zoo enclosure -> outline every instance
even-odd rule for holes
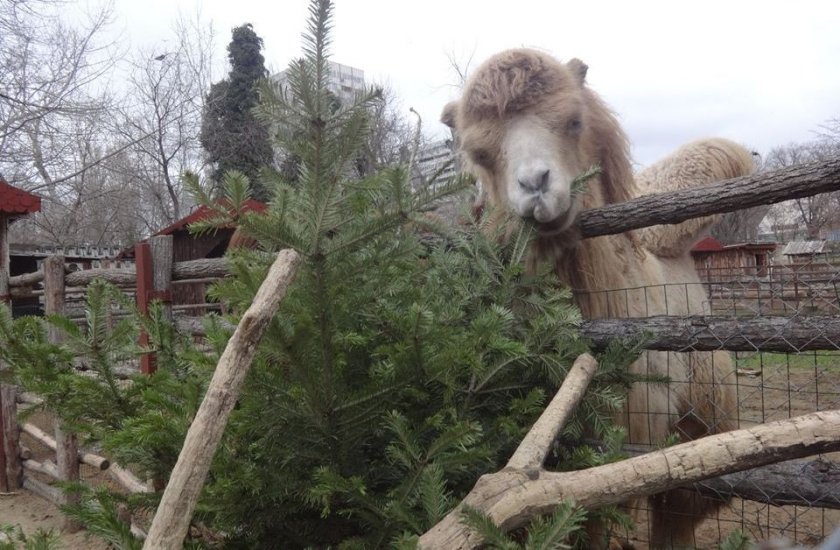
[[[825,300],[824,292],[794,296],[801,304],[793,306],[784,291],[770,295],[789,313],[781,322],[766,323],[767,315],[757,304],[726,318],[732,322],[725,326],[709,313],[716,311],[714,289],[709,288],[709,311],[696,312],[694,316],[660,319],[659,336],[677,327],[676,339],[654,338],[647,347],[676,351],[733,351],[738,369],[724,383],[736,385],[740,404],[761,403],[760,409],[738,413],[740,424],[758,423],[807,411],[838,408],[836,379],[832,364],[822,364],[820,357],[833,357],[840,346],[836,311],[819,317],[801,307],[802,301]],[[778,172],[719,184],[714,191],[704,187],[700,208],[685,208],[685,203],[669,197],[650,197],[582,213],[579,226],[584,237],[603,235],[660,223],[676,223],[692,217],[733,210],[840,188],[840,160],[816,166],[784,170],[780,191],[768,191],[768,183],[779,179]],[[742,526],[764,538],[773,533],[792,534],[795,540],[805,542],[822,537],[838,522],[833,509],[839,508],[835,491],[818,498],[806,495],[801,482],[794,492],[786,491],[785,480],[770,489],[766,477],[749,479],[743,483],[734,478],[718,478],[694,486],[706,494],[735,496],[740,508],[730,505],[731,516],[721,515],[711,521],[711,537],[718,541],[730,526]],[[224,260],[203,260],[173,264],[169,250],[168,261],[165,241],[152,241],[147,253],[156,258],[149,266],[141,258],[147,251],[138,251],[138,270],[93,270],[66,275],[58,260],[49,262],[56,267],[10,280],[13,294],[44,279],[44,298],[59,308],[58,287],[82,288],[98,275],[129,290],[134,288],[141,309],[155,298],[171,305],[172,285],[187,282],[204,284],[225,275]],[[15,415],[16,399],[6,386],[3,391],[4,427],[10,426],[4,443],[7,479],[20,480],[22,451],[9,449],[9,442],[17,439]],[[616,337],[615,326],[638,332],[637,321],[652,322],[657,319],[596,319],[584,325],[584,334],[598,344],[598,338]],[[798,467],[798,472],[827,481],[838,477],[835,463],[819,460]],[[60,431],[56,436],[57,462],[78,464],[81,456],[77,449],[69,450],[64,441],[74,439]],[[110,465],[109,471],[130,491],[149,491],[148,486],[123,469]],[[175,309],[168,307],[178,328],[189,333],[201,332],[196,317],[175,316]],[[806,357],[806,372],[813,372],[813,383],[798,380],[801,357]],[[801,519],[814,505],[818,515],[806,529]],[[152,358],[143,361],[142,370],[149,373],[155,368]],[[793,506],[779,522],[775,508]],[[695,200],[691,190],[678,193],[689,201]],[[706,546],[702,529],[696,545]],[[803,397],[800,402],[791,398],[801,390]],[[754,515],[767,521],[749,523]],[[46,491],[45,496],[57,499],[57,494]],[[741,195],[732,195],[731,189],[740,189]],[[621,289],[610,292],[626,292],[640,289]],[[681,292],[676,284],[669,291]],[[749,321],[759,321],[757,330]],[[775,399],[781,401],[776,405],[767,405]],[[54,470],[48,465],[39,471]],[[722,198],[709,202],[709,196]],[[47,277],[54,270],[58,275]]]

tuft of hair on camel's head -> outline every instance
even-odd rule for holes
[[[480,179],[489,205],[535,221],[542,230],[555,233],[564,231],[572,225],[580,209],[627,201],[635,194],[627,140],[614,115],[604,103],[586,84],[587,65],[575,58],[563,64],[544,52],[531,49],[512,49],[496,54],[484,62],[467,81],[461,98],[448,104],[443,111],[442,121],[453,129],[469,170]],[[594,168],[599,168],[599,175],[581,183],[580,176]]]

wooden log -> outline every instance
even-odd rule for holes
[[[9,254],[8,219],[5,213],[0,213],[0,304],[11,307],[10,282],[10,258]],[[6,454],[7,436],[3,428],[6,424],[4,408],[0,402],[0,492],[7,492],[17,489],[16,481],[9,479],[7,469],[10,459]],[[5,369],[4,363],[0,360],[0,371]],[[12,413],[16,423],[16,408]]]
[[[21,460],[27,460],[32,458],[33,456],[33,452],[26,446],[21,444],[20,447],[20,456]]]
[[[57,480],[61,479],[57,466],[52,461],[46,460],[41,462],[31,459],[23,460],[23,467],[27,470],[44,474],[49,476]]]
[[[13,276],[9,278],[9,285],[11,288],[20,287],[30,287],[43,281],[44,277],[44,273],[41,269],[34,272]]]
[[[44,273],[45,309],[46,314],[65,314],[65,293],[66,287],[64,261],[63,256],[51,256],[45,259],[43,266]],[[58,473],[61,481],[75,482],[79,481],[79,474],[78,451],[75,436],[64,429],[59,422],[55,430],[55,438]],[[82,528],[79,523],[65,516],[64,529],[70,532],[74,532]],[[61,504],[71,504],[79,502],[80,497],[77,493],[65,492]],[[51,326],[49,330],[48,337],[51,342],[58,343],[64,338],[58,329]]]
[[[172,280],[188,282],[212,282],[230,275],[227,259],[223,258],[213,258],[179,262],[173,263]],[[93,279],[100,278],[118,286],[134,286],[136,277],[136,267],[127,267],[123,268],[98,268],[76,271],[66,274],[67,286],[86,287]],[[29,286],[43,281],[44,276],[42,271],[10,277],[10,286],[15,287]]]
[[[581,325],[581,335],[590,340],[595,348],[604,349],[614,339],[635,339],[646,333],[652,337],[645,345],[646,349],[662,351],[713,351],[720,350],[733,351],[798,352],[814,350],[837,350],[840,342],[840,316],[813,315],[792,317],[770,316],[735,318],[728,316],[656,316],[644,318],[602,319],[586,321]]]
[[[172,288],[173,264],[173,239],[172,235],[160,235],[149,238],[149,243],[152,260],[152,286],[153,290],[152,299],[161,301],[164,309],[164,315],[166,319],[172,320]]]
[[[148,241],[135,244],[136,280],[136,303],[139,312],[146,316],[149,312],[149,306],[152,300],[153,289],[152,257]],[[154,352],[147,352],[140,357],[140,371],[145,374],[152,374],[156,369],[156,358]],[[140,346],[147,347],[150,343],[149,335],[141,329],[138,342]]]
[[[67,430],[58,422],[55,427],[57,468],[60,482],[80,482],[80,470],[78,457],[79,453],[77,439],[74,433]],[[63,505],[79,504],[81,497],[79,493],[65,490]],[[84,527],[77,521],[65,516],[64,523],[64,531],[75,532]]]
[[[791,459],[840,450],[840,411],[825,411],[707,437],[618,462],[585,470],[561,473],[541,471],[507,469],[481,477],[467,497],[438,524],[421,536],[419,546],[424,549],[451,549],[474,548],[481,543],[480,538],[461,522],[461,507],[465,504],[486,512],[505,532],[520,527],[535,517],[551,513],[560,501],[570,500],[587,509],[595,509],[658,493],[706,479]]]
[[[201,405],[188,431],[185,442],[154,517],[143,548],[150,549],[180,549],[187,533],[194,510],[212,460],[255,354],[260,340],[268,324],[275,314],[283,297],[295,274],[300,260],[299,255],[291,250],[283,250],[278,255],[256,295],[252,304],[244,314],[220,359]]]
[[[814,508],[840,509],[840,463],[819,459],[800,459],[712,478],[697,483],[685,490],[693,490],[712,498],[727,499],[734,497],[776,506],[793,505]]]
[[[105,268],[94,268],[96,269],[80,270],[67,274],[65,279],[67,286],[76,287],[85,287],[91,283],[94,279],[102,279],[117,286],[126,287],[132,287],[135,285],[136,273],[134,268],[121,268],[117,269]]]
[[[58,506],[63,505],[63,495],[61,490],[39,481],[29,476],[25,476],[23,483],[24,488]]]
[[[212,258],[186,261],[173,263],[173,280],[197,279],[206,278],[222,278],[230,275],[230,270],[227,258]]]
[[[507,464],[505,468],[520,469],[530,469],[541,468],[552,444],[568,421],[593,378],[598,364],[590,354],[582,354],[576,360],[566,376],[560,388],[550,403],[523,440]]]
[[[148,485],[142,481],[130,471],[115,463],[112,463],[108,471],[111,477],[131,493],[148,493],[152,491]]]
[[[7,215],[4,213],[0,213],[0,303],[10,305],[10,264],[9,245],[8,228],[9,224]]]
[[[713,184],[670,192],[647,195],[624,203],[610,205],[581,212],[576,221],[581,237],[586,238],[619,233],[660,224],[674,224],[712,214],[729,212],[840,190],[840,157],[830,160],[804,164],[727,180]]]
[[[2,431],[0,453],[5,455],[5,466],[6,482],[8,486],[8,491],[15,491],[21,487],[23,472],[20,456],[20,442],[17,412],[17,403],[16,398],[17,390],[15,386],[8,384],[0,384],[0,431]]]
[[[24,423],[21,427],[23,432],[29,435],[44,445],[55,451],[57,450],[57,441],[45,432],[33,424],[29,423]],[[109,459],[92,453],[79,451],[78,456],[78,461],[101,470],[107,470],[111,464]]]

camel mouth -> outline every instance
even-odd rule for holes
[[[577,218],[578,210],[578,205],[574,203],[569,208],[552,217],[545,215],[549,213],[550,209],[546,208],[541,217],[538,213],[539,208],[535,208],[530,217],[535,223],[539,232],[544,235],[552,235],[566,230],[574,224]]]

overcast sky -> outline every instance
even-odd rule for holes
[[[412,106],[422,115],[427,135],[446,135],[437,118],[446,102],[457,97],[457,76],[450,64],[450,57],[471,68],[499,50],[523,46],[539,48],[563,60],[578,56],[589,65],[589,83],[617,112],[632,142],[635,161],[644,166],[688,140],[711,135],[729,137],[765,154],[774,146],[814,139],[821,124],[840,116],[840,1],[769,1],[707,0],[700,2],[510,0],[502,3],[494,0],[335,0],[332,60],[364,69],[367,82],[388,83],[402,100],[406,112]],[[309,4],[304,0],[114,0],[120,40],[132,48],[166,47],[165,39],[177,14],[193,15],[197,8],[216,26],[218,58],[223,59],[232,27],[249,22],[264,42],[267,66],[281,71],[299,52]]]

